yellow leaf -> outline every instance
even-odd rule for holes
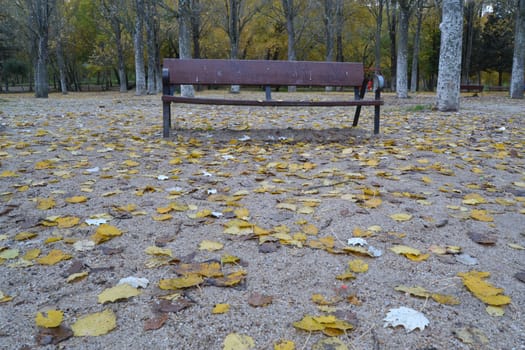
[[[163,256],[167,256],[172,257],[172,250],[168,248],[162,248],[154,246],[150,246],[145,249],[145,253],[151,255]]]
[[[511,248],[513,249],[520,250],[525,250],[525,247],[522,246],[517,244],[511,243],[506,244]]]
[[[4,250],[0,250],[0,259],[13,259],[19,256],[19,249],[6,249]]]
[[[294,327],[299,329],[311,332],[314,331],[318,331],[322,330],[326,327],[316,320],[316,318],[308,315],[306,315],[299,321],[293,323]]]
[[[433,300],[441,304],[450,305],[458,305],[461,303],[460,302],[456,297],[448,295],[433,293],[431,296]]]
[[[212,215],[212,211],[208,209],[205,209],[200,211],[195,214],[195,218],[203,218],[208,217]]]
[[[493,222],[494,220],[492,216],[488,215],[488,213],[484,210],[472,210],[470,216],[475,220],[485,222]]]
[[[215,251],[220,250],[225,246],[222,243],[208,240],[204,240],[199,244],[199,248],[200,250]]]
[[[330,300],[326,299],[322,294],[313,294],[311,298],[312,302],[313,302],[318,305],[333,305],[340,301],[340,299],[338,298],[333,298]]]
[[[36,259],[40,254],[41,250],[37,248],[33,249],[28,250],[22,258],[25,260],[30,261]]]
[[[52,198],[38,198],[37,201],[37,209],[42,210],[48,210],[54,208],[56,204],[55,200]]]
[[[471,194],[467,194],[463,199],[462,203],[466,205],[472,205],[483,204],[487,203],[486,199],[484,198],[480,195],[476,193],[469,193]]]
[[[113,302],[118,300],[127,299],[141,294],[142,292],[128,284],[124,283],[111,288],[106,289],[98,295],[98,302],[102,304],[109,302]]]
[[[54,168],[53,161],[49,160],[42,160],[44,161],[40,161],[36,163],[35,164],[35,169],[39,170],[48,169]]]
[[[363,261],[364,260],[357,259],[349,262],[349,267],[352,272],[358,273],[362,273],[368,271],[368,264]]]
[[[398,286],[394,288],[397,291],[403,292],[411,295],[419,297],[426,298],[431,296],[431,293],[424,288],[419,286],[411,287],[401,285]]]
[[[433,181],[430,177],[426,176],[423,176],[422,179],[423,182],[427,184],[431,184]]]
[[[87,197],[83,196],[74,196],[66,199],[66,202],[74,204],[83,203],[87,201],[88,199]]]
[[[297,206],[295,204],[287,203],[280,203],[276,205],[277,210],[278,209],[283,209],[296,212],[295,211],[297,210]]]
[[[127,166],[130,167],[135,167],[139,165],[140,163],[137,162],[132,160],[127,160],[122,163],[122,164]]]
[[[301,231],[308,235],[316,235],[319,233],[319,229],[314,225],[312,224],[308,224],[301,227]]]
[[[402,245],[395,245],[389,249],[397,254],[404,255],[410,254],[413,255],[417,256],[421,254],[421,253],[418,249],[412,248],[408,246]]]
[[[76,273],[72,274],[67,277],[67,281],[68,283],[80,281],[81,280],[88,276],[88,272],[86,271],[78,273]]]
[[[6,170],[1,173],[0,172],[0,177],[16,177],[18,176],[14,171]]]
[[[255,343],[253,339],[249,336],[241,334],[235,333],[230,333],[225,339],[223,345],[223,350],[249,350],[255,348]]]
[[[31,239],[36,237],[37,235],[36,233],[26,232],[23,232],[16,234],[14,238],[17,241],[23,241]]]
[[[496,317],[500,317],[504,316],[505,312],[505,309],[502,307],[496,306],[492,306],[490,305],[486,307],[486,312],[491,316]]]
[[[516,181],[518,182],[513,182],[514,185],[518,187],[525,188],[525,182],[520,182]]]
[[[511,302],[511,298],[503,294],[503,289],[494,287],[493,285],[483,280],[489,277],[490,273],[473,270],[465,273],[458,273],[458,276],[462,278],[463,283],[468,290],[476,297],[486,304],[494,306],[500,306],[508,304]]]
[[[38,312],[35,318],[35,322],[37,326],[47,328],[52,328],[57,327],[62,323],[63,319],[63,311],[59,310],[49,310],[44,313],[40,312]]]
[[[72,256],[60,250],[51,250],[48,255],[37,259],[37,262],[42,265],[53,265],[59,262],[64,260],[68,260],[72,258]]]
[[[364,207],[372,209],[375,208],[379,207],[382,203],[382,202],[381,198],[375,197],[365,201],[363,204]]]
[[[170,206],[166,207],[160,207],[156,209],[157,213],[162,214],[166,214],[173,210],[174,209]]]
[[[3,303],[11,301],[13,298],[5,294],[1,291],[0,292],[0,303]]]
[[[49,244],[57,242],[62,240],[64,238],[61,236],[51,236],[53,237],[49,237],[45,239],[44,244]]]
[[[216,304],[212,310],[212,314],[222,314],[227,313],[230,309],[230,305],[228,304]]]
[[[295,344],[293,341],[285,340],[280,340],[278,343],[274,344],[274,350],[295,350]]]
[[[240,258],[239,257],[227,254],[224,254],[221,258],[221,263],[224,264],[235,264],[239,262],[240,260]]]
[[[107,224],[101,224],[97,229],[94,235],[91,236],[91,239],[97,244],[99,244],[115,237],[118,236],[122,235],[122,231],[120,231],[117,227]]]
[[[393,214],[389,216],[396,221],[402,222],[403,221],[408,221],[412,219],[412,215],[411,214],[403,213],[396,213],[398,214]]]
[[[372,236],[372,232],[370,231],[364,230],[358,227],[355,227],[352,233],[353,237],[368,237]]]
[[[112,310],[108,309],[105,311],[84,316],[78,319],[71,327],[75,336],[97,336],[106,334],[112,330],[116,327],[116,316]]]
[[[336,279],[341,280],[345,280],[354,279],[357,277],[352,273],[347,271],[347,272],[344,273],[337,276],[336,275]]]
[[[78,217],[66,216],[68,217],[60,217],[55,220],[59,228],[70,228],[78,224],[80,220]]]
[[[427,260],[430,256],[430,254],[420,254],[416,255],[412,254],[404,254],[409,260],[416,261],[422,261]]]
[[[250,213],[248,209],[244,208],[239,208],[234,211],[235,216],[240,219],[243,220],[248,220],[250,215]]]
[[[153,220],[156,221],[165,221],[170,220],[174,217],[172,215],[168,214],[163,214],[165,215],[153,216]]]
[[[159,281],[159,288],[166,290],[171,290],[187,288],[195,286],[200,284],[204,282],[201,276],[194,274],[183,277],[170,279],[164,279]]]

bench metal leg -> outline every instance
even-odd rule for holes
[[[374,134],[378,134],[379,133],[380,125],[380,106],[374,106]]]
[[[171,102],[163,102],[163,137],[167,139],[170,135],[171,123]]]
[[[360,91],[358,91],[357,86],[354,90],[355,98],[357,100],[361,100],[364,98],[369,80],[366,76],[362,84]],[[355,128],[358,124],[359,118],[362,106],[356,106],[356,110],[354,115],[353,126]]]

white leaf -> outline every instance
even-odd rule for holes
[[[216,218],[219,218],[223,216],[223,213],[221,212],[212,212],[211,215]]]
[[[99,167],[96,167],[92,168],[85,170],[89,173],[95,173],[100,171],[100,168]]]
[[[212,194],[216,194],[217,192],[217,190],[215,189],[208,189],[207,192],[207,194],[212,195]]]
[[[429,320],[425,316],[424,314],[420,312],[410,308],[405,307],[401,307],[396,309],[391,309],[388,313],[385,319],[384,318],[385,323],[384,327],[392,326],[394,328],[400,325],[404,327],[407,331],[407,333],[412,331],[417,328],[423,330],[429,324]]]
[[[160,175],[156,178],[161,181],[168,180],[169,178],[168,176],[164,175]]]
[[[146,288],[149,283],[149,280],[145,278],[141,278],[130,276],[120,279],[117,285],[127,284],[135,288]]]
[[[368,252],[373,255],[372,256],[376,257],[380,257],[383,253],[381,249],[376,248],[372,246],[368,246]]]
[[[469,266],[478,264],[478,263],[477,259],[465,253],[461,253],[463,254],[456,255],[456,261],[460,263],[465,265],[469,265]]]
[[[108,222],[108,220],[103,218],[96,218],[92,219],[87,219],[85,220],[86,224],[87,224],[91,226],[100,226],[98,225],[104,224]]]
[[[82,240],[74,243],[73,246],[76,251],[80,251],[81,252],[93,250],[95,246],[95,242],[91,240]]]
[[[242,137],[237,140],[242,141],[247,141],[251,139],[252,138],[247,135],[243,135]]]
[[[367,246],[367,244],[368,244],[366,240],[361,238],[349,238],[347,244],[350,246]]]

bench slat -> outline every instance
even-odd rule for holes
[[[347,100],[343,101],[339,100],[335,101],[311,101],[297,100],[293,101],[289,100],[251,100],[229,99],[201,98],[190,98],[178,96],[167,96],[162,96],[162,101],[166,102],[170,102],[194,104],[229,105],[246,106],[274,106],[278,107],[281,106],[286,107],[301,106],[322,107],[345,106],[379,106],[384,104],[384,100]]]
[[[362,63],[348,62],[323,62],[289,61],[251,60],[192,59],[168,59],[163,60],[163,67],[169,69],[169,77],[165,77],[170,84],[233,85],[259,85],[282,86],[292,85],[299,86],[360,86],[364,78],[364,69]]]

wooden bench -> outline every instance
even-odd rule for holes
[[[321,62],[292,61],[246,60],[198,59],[168,59],[163,60],[163,137],[169,137],[171,128],[171,103],[218,105],[261,106],[273,106],[277,107],[294,106],[330,107],[335,106],[356,106],[353,126],[357,126],[362,106],[374,106],[374,134],[379,133],[380,121],[380,106],[384,103],[380,96],[384,81],[381,75],[374,75],[374,86],[375,94],[374,99],[365,100],[364,97],[369,79],[364,73],[363,63]],[[271,87],[278,86],[308,86],[353,87],[353,99],[320,101],[316,100],[272,100],[271,95]],[[246,100],[232,94],[232,98],[218,98],[173,96],[173,92],[177,86],[183,84],[214,86],[219,85],[227,86],[232,85],[257,86],[265,87],[265,99],[255,100]]]
[[[483,85],[461,84],[460,87],[460,91],[463,92],[475,92],[480,93],[484,90],[484,86]]]

